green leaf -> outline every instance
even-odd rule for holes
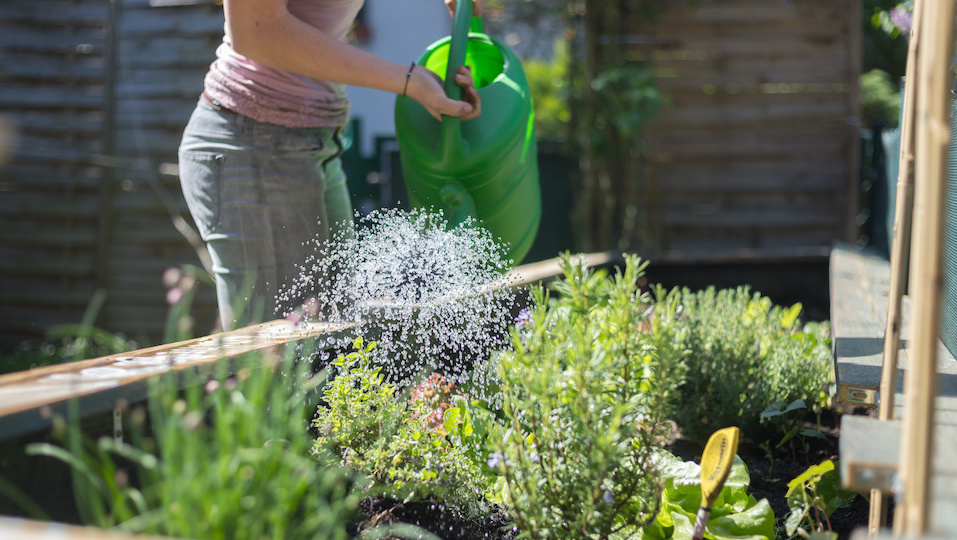
[[[773,403],[760,413],[760,418],[769,418],[783,415],[795,410],[806,409],[806,404],[803,399],[796,399],[785,407],[784,406],[784,402],[777,402]]]
[[[780,320],[782,326],[786,329],[790,329],[794,327],[803,308],[802,303],[796,303],[782,313]]]
[[[800,435],[805,437],[809,437],[823,439],[827,438],[825,434],[819,430],[811,428],[805,428],[800,431]]]
[[[795,488],[812,482],[816,482],[815,478],[821,476],[830,471],[834,470],[834,463],[830,460],[826,460],[819,464],[811,466],[802,473],[788,483],[788,495],[790,495]]]
[[[798,528],[806,515],[807,515],[809,508],[805,505],[799,509],[795,509],[788,516],[785,522],[786,531],[789,537],[794,536]]]
[[[777,445],[778,448],[798,434],[802,428],[800,426],[796,426],[787,432],[781,440]]]
[[[833,463],[833,469],[824,473],[821,477],[817,484],[816,491],[817,495],[823,499],[826,506],[825,510],[829,516],[837,509],[849,506],[857,497],[858,493],[845,490],[841,488],[841,480],[838,465]]]
[[[708,523],[706,530],[717,540],[772,540],[775,536],[774,530],[775,518],[772,508],[765,498],[745,510],[727,515],[712,518]]]

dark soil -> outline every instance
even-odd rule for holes
[[[788,482],[812,466],[829,459],[836,461],[840,458],[838,445],[840,420],[836,413],[825,413],[819,426],[815,417],[806,418],[807,427],[819,430],[825,438],[808,437],[803,439],[796,438],[776,448],[777,441],[753,440],[742,438],[739,443],[738,454],[747,465],[751,480],[749,492],[757,499],[767,499],[778,522],[778,539],[786,538],[783,523],[789,513],[786,496]],[[513,540],[517,535],[504,510],[499,510],[488,518],[472,519],[438,504],[423,502],[402,503],[388,499],[377,498],[364,500],[360,508],[363,521],[354,532],[359,533],[374,526],[405,523],[417,525],[446,540]],[[831,529],[838,534],[838,540],[847,540],[855,529],[868,526],[869,504],[863,496],[858,496],[849,507],[836,510],[830,518]],[[679,438],[669,446],[669,450],[682,459],[700,462],[702,446]],[[870,414],[866,408],[846,412],[846,414]],[[390,536],[387,538],[409,538],[406,536]]]

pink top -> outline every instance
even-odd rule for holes
[[[212,63],[205,79],[205,93],[226,108],[257,120],[292,127],[341,127],[347,123],[349,103],[343,85],[319,80],[269,67],[238,54],[233,50],[227,27],[222,43],[216,50],[217,59]],[[344,39],[365,0],[288,0],[288,8],[291,13],[308,24],[340,40]],[[314,54],[323,54],[322,50]]]

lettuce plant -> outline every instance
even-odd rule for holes
[[[653,307],[647,294],[640,292],[637,283],[646,265],[630,255],[623,270],[610,279],[604,271],[590,272],[581,261],[565,254],[562,261],[565,278],[552,286],[557,296],[552,299],[540,285],[532,291],[532,306],[512,331],[512,350],[501,353],[498,360],[506,425],[498,437],[500,452],[488,460],[504,477],[503,499],[523,538],[605,538],[637,535],[637,527],[651,522],[657,513],[660,499],[655,453],[666,431],[661,407],[677,386],[683,366],[684,351],[673,348],[674,311],[666,309],[667,302]]]
[[[707,537],[716,540],[771,540],[775,538],[775,516],[766,498],[759,501],[747,493],[750,482],[747,466],[737,455],[732,469],[712,510],[706,530]],[[660,455],[659,468],[664,485],[661,501],[661,511],[652,523],[642,529],[640,537],[644,540],[655,540],[691,538],[697,512],[701,504],[701,479],[700,466],[693,462],[685,462],[662,450]]]

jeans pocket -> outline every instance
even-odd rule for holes
[[[224,167],[225,154],[220,153],[193,151],[180,151],[179,156],[179,165],[180,179],[187,206],[200,233],[205,241],[209,235],[218,229],[222,221],[221,209],[222,205],[222,174]]]

